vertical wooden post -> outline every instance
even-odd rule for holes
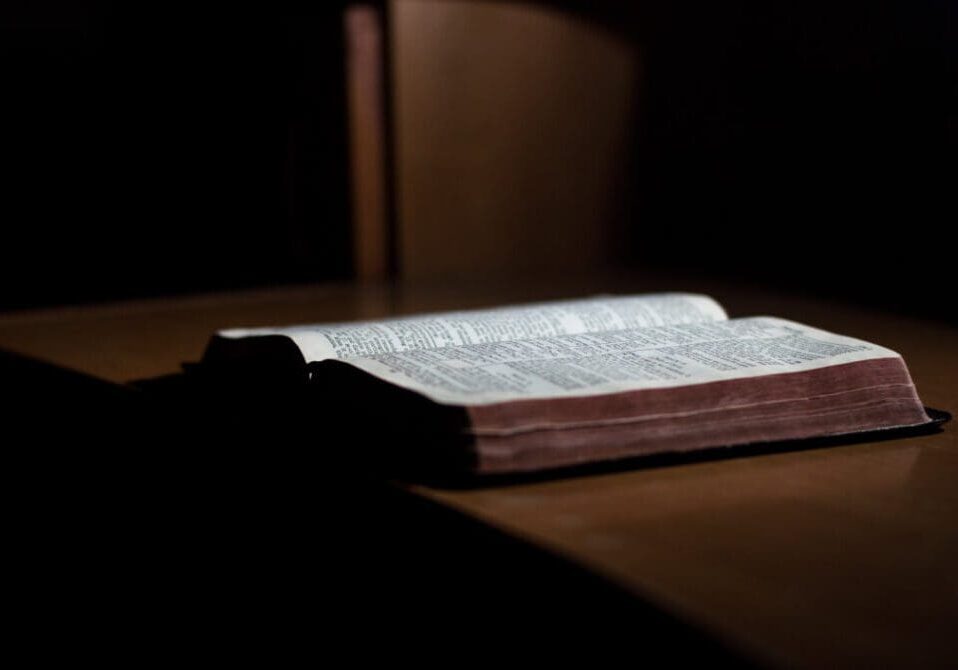
[[[392,246],[389,223],[389,198],[386,162],[388,158],[385,103],[383,9],[371,4],[357,4],[346,7],[344,14],[346,47],[346,78],[349,136],[350,171],[355,277],[361,281],[380,281],[388,278],[392,264],[390,259]]]

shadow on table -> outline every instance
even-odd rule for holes
[[[119,662],[132,657],[181,658],[188,649],[194,658],[323,658],[334,652],[361,653],[373,647],[401,657],[450,661],[466,657],[526,654],[538,660],[561,659],[572,653],[587,653],[592,658],[654,659],[666,653],[672,662],[747,664],[744,659],[713,636],[586,571],[434,503],[410,495],[389,482],[391,473],[369,466],[369,453],[362,441],[292,393],[254,391],[243,385],[215,389],[183,374],[120,387],[4,352],[0,357],[8,436],[4,449],[12,512],[7,543],[13,581],[20,592],[12,599],[21,637],[36,636],[39,658],[55,647]]]

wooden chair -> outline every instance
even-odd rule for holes
[[[383,6],[355,5],[346,9],[347,73],[350,112],[356,276],[370,281],[394,276],[406,281],[517,276],[596,269],[615,262],[620,254],[633,148],[632,133],[641,63],[635,43],[604,21],[553,5],[417,0],[393,0]]]

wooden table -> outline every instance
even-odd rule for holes
[[[958,627],[958,446],[954,424],[938,434],[879,442],[705,461],[470,490],[454,490],[399,483],[414,495],[451,508],[613,581],[625,591],[707,631],[753,661],[778,667],[846,666],[923,667],[958,663],[953,636]],[[443,287],[312,286],[19,312],[0,316],[0,347],[116,383],[174,373],[182,362],[198,360],[211,333],[218,328],[369,318],[395,314],[584,295],[599,291],[698,290],[717,297],[732,315],[773,314],[879,343],[903,353],[925,404],[954,412],[958,407],[958,330],[941,323],[888,315],[835,303],[710,282],[622,277]]]

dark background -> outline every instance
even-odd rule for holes
[[[350,271],[341,19],[337,3],[312,3],[317,9],[287,5],[283,11],[202,8],[202,4],[42,1],[3,4],[0,43],[3,120],[0,130],[3,205],[3,307],[10,307],[343,277]]]
[[[941,305],[952,279],[953,248],[946,239],[956,219],[955,194],[958,135],[958,45],[955,23],[958,4],[944,0],[918,0],[914,2],[792,1],[712,3],[698,0],[681,0],[654,8],[654,30],[649,30],[649,113],[638,185],[640,213],[649,221],[672,224],[646,227],[657,235],[645,254],[654,263],[656,247],[681,249],[689,268],[698,266],[740,279],[955,320]]]
[[[0,10],[0,193],[2,309],[179,292],[350,278],[351,270],[341,3],[287,3],[251,11],[153,3],[69,2],[6,2]],[[934,316],[950,278],[951,247],[945,239],[956,216],[954,200],[958,63],[954,3],[943,0],[911,2],[681,2],[602,3],[603,21],[625,15],[645,49],[647,68],[631,193],[633,250],[628,264],[755,282]],[[585,13],[582,3],[564,3],[561,8]]]

